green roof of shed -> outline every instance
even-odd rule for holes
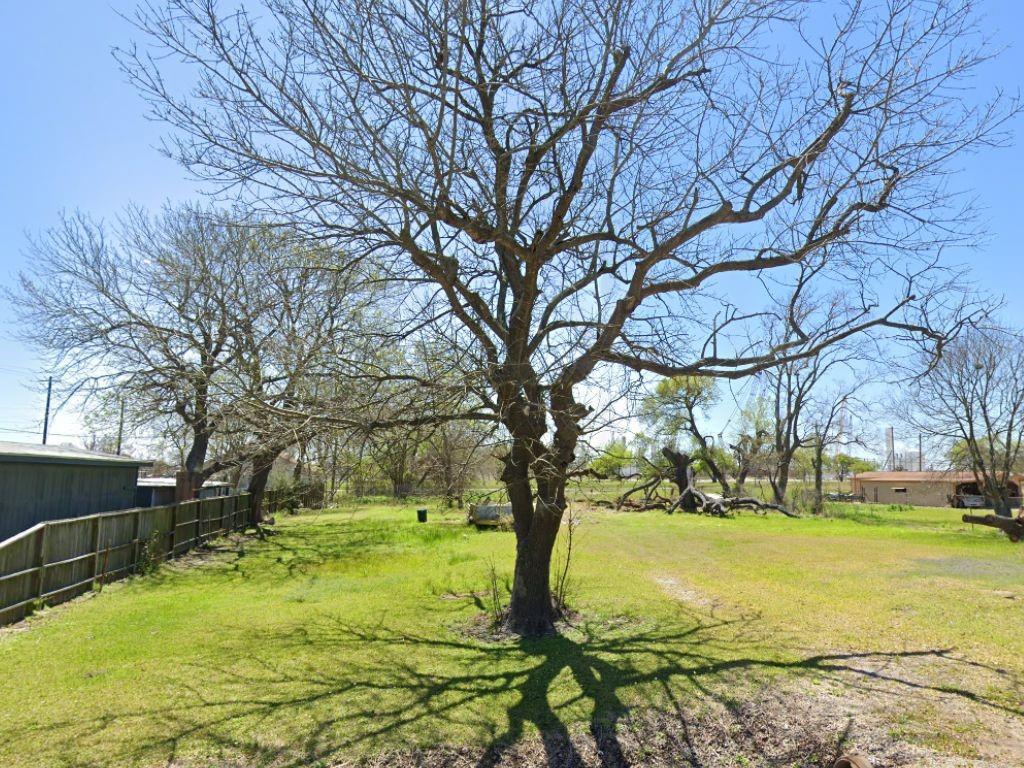
[[[0,463],[58,464],[126,466],[151,466],[152,461],[110,454],[73,447],[45,445],[0,441]]]

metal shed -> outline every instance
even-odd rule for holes
[[[160,506],[174,503],[176,499],[177,481],[175,477],[139,477],[137,483],[135,506],[144,507]],[[199,499],[204,499],[230,495],[233,489],[230,483],[224,481],[206,480],[195,497]]]
[[[153,462],[70,447],[26,444],[0,441],[0,541],[45,520],[77,517],[102,512],[130,508],[135,505],[137,479],[140,466],[149,466]]]

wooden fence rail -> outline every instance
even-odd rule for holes
[[[95,584],[116,580],[137,572],[145,562],[158,562],[184,553],[217,535],[245,527],[249,520],[250,495],[241,494],[178,503],[164,506],[131,509],[40,523],[0,543],[0,626],[18,621],[40,604],[52,605],[68,600],[93,588]]]

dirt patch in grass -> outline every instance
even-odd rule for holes
[[[917,560],[917,575],[955,577],[961,579],[973,579],[1020,582],[1024,580],[1024,563],[1020,563],[968,557],[946,557],[942,558],[924,558]]]
[[[670,708],[638,708],[584,725],[561,727],[538,736],[476,748],[441,745],[435,748],[385,752],[369,758],[332,764],[342,768],[621,768],[722,768],[740,766],[771,768],[829,768],[841,754],[861,753],[877,768],[1001,768],[1024,765],[1024,691],[1014,675],[947,650],[897,653],[823,652],[814,673],[777,681],[756,689],[740,684],[708,688],[703,696],[683,701],[669,696]],[[665,588],[681,589],[677,582]]]
[[[336,766],[370,768],[733,768],[737,766],[792,768],[830,768],[840,755],[858,753],[867,756],[874,768],[899,768],[922,765],[931,768],[996,768],[1020,763],[1004,761],[1007,753],[993,760],[945,754],[930,748],[908,744],[877,718],[867,712],[859,698],[804,690],[765,689],[748,701],[705,705],[700,709],[651,710],[636,712],[613,723],[592,723],[589,728],[567,729],[484,749],[448,747],[389,752]]]
[[[655,576],[654,580],[668,597],[686,604],[694,608],[715,608],[719,603],[709,596],[683,583],[675,577],[665,575]]]
[[[507,609],[503,609],[501,620],[497,620],[491,612],[485,611],[475,615],[465,622],[456,625],[452,625],[452,629],[459,635],[478,642],[515,645],[522,642],[522,638],[505,627],[504,620],[507,616]],[[577,626],[586,620],[582,614],[572,611],[565,614],[555,622],[557,632],[563,636],[577,634]],[[589,624],[589,628],[611,626],[611,624]]]
[[[174,570],[182,570],[205,566],[216,565],[245,555],[245,548],[247,544],[251,544],[257,539],[253,536],[242,533],[233,532],[211,540],[172,559],[164,561],[163,565]]]
[[[938,768],[1024,766],[1024,691],[1019,680],[1006,670],[981,663],[953,651],[937,651],[888,654],[834,654],[837,673],[818,680],[815,688],[828,690],[828,696],[819,698],[825,710],[839,702],[866,738],[861,745],[868,754],[890,755],[884,760],[875,760],[874,765],[918,765]]]

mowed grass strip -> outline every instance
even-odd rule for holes
[[[780,675],[828,680],[888,653],[894,659],[938,658],[945,665],[934,687],[1005,713],[1024,710],[1019,683],[1024,677],[1024,552],[991,530],[966,528],[954,510],[896,510],[865,506],[836,506],[829,518],[795,520],[747,515],[727,520],[657,513],[583,512],[576,536],[572,580],[581,620],[561,637],[527,643],[482,641],[464,630],[484,606],[492,562],[503,579],[510,574],[514,536],[509,532],[477,531],[462,524],[461,513],[432,514],[428,525],[416,524],[413,507],[379,505],[283,519],[267,541],[248,540],[242,551],[221,553],[202,565],[163,567],[157,574],[108,587],[99,595],[56,609],[0,636],[0,766],[204,765],[213,760],[242,760],[251,765],[317,765],[387,749],[442,743],[481,745],[613,719],[629,709],[714,696],[733,700]],[[937,717],[933,708],[921,706],[920,718]],[[977,661],[995,677],[956,659]]]

